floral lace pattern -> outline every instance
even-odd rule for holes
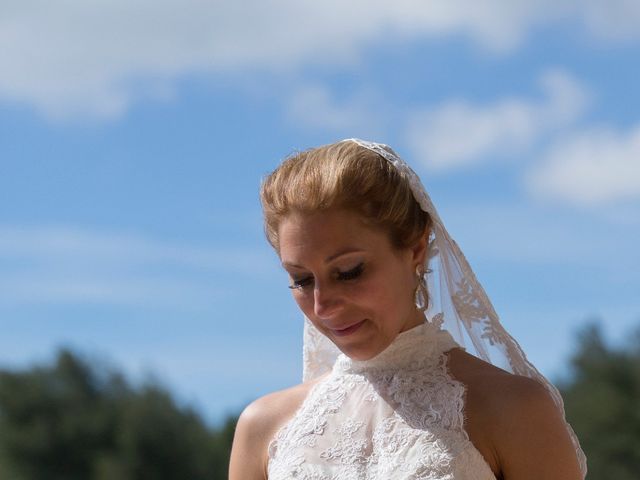
[[[445,352],[458,346],[451,336],[434,323],[426,323],[399,335],[389,347],[371,360],[357,361],[339,354],[330,374],[312,388],[302,405],[289,422],[282,427],[269,445],[269,480],[299,479],[308,480],[423,479],[436,480],[495,480],[493,473],[464,430],[464,386],[448,374]]]

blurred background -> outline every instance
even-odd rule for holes
[[[263,237],[258,192],[261,179],[291,152],[353,136],[391,144],[421,176],[451,234],[461,246],[506,326],[541,372],[564,389],[568,413],[587,451],[592,478],[640,479],[640,257],[640,2],[621,0],[350,1],[346,2],[158,0],[60,1],[0,0],[0,478],[224,478],[234,418],[253,398],[300,382],[302,321],[287,288],[287,279]]]

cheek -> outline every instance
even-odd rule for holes
[[[380,309],[385,311],[394,316],[406,314],[407,309],[413,308],[413,284],[412,286],[413,277],[407,274],[405,270],[395,270],[393,275],[383,278],[372,287],[372,296],[378,304]]]
[[[357,289],[354,289],[352,297],[353,302],[371,311],[371,314],[377,317],[381,317],[394,316],[398,310],[398,306],[401,302],[397,282],[392,281],[385,276],[378,275],[359,285]]]
[[[313,289],[307,291],[293,291],[293,298],[299,308],[307,318],[312,319],[314,318],[314,296]]]

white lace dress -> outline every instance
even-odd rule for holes
[[[400,334],[389,347],[371,360],[355,361],[341,353],[329,375],[314,386],[292,419],[279,430],[269,447],[268,476],[270,480],[298,479],[309,480],[422,479],[437,480],[495,480],[495,476],[482,456],[470,441],[463,427],[464,411],[464,385],[450,377],[447,369],[445,352],[458,346],[449,333],[432,324],[426,323]]]

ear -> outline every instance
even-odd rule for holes
[[[418,265],[423,266],[426,259],[428,247],[428,236],[426,232],[422,234],[411,248],[412,254],[412,259],[413,265],[418,266]]]

